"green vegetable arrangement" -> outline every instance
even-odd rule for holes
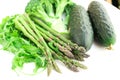
[[[35,64],[35,67],[33,71],[36,73],[39,69],[43,69],[43,70],[47,69],[47,74],[50,75],[51,71],[54,70],[60,73],[61,73],[61,71],[58,66],[56,62],[56,60],[58,60],[62,62],[69,69],[75,72],[79,72],[79,68],[86,69],[87,67],[79,62],[84,61],[84,58],[88,58],[90,56],[89,55],[85,53],[90,49],[93,43],[94,39],[96,40],[97,37],[98,43],[100,43],[103,47],[107,47],[111,49],[111,45],[115,44],[116,38],[115,33],[113,27],[113,26],[105,9],[103,5],[100,3],[96,1],[92,1],[89,6],[88,8],[88,12],[81,6],[76,4],[70,0],[30,0],[25,8],[25,12],[22,14],[16,14],[12,16],[8,16],[3,19],[0,25],[0,44],[3,46],[2,49],[11,52],[15,55],[12,62],[12,70],[16,70],[23,67],[25,63],[31,63],[31,62]]]
[[[34,72],[37,72],[39,68],[40,69],[47,69],[47,73],[49,76],[52,70],[53,69],[60,73],[61,72],[55,60],[59,60],[64,63],[66,67],[73,71],[77,72],[79,71],[78,67],[85,69],[86,69],[86,66],[85,66],[79,62],[85,60],[83,59],[88,57],[90,56],[86,54],[86,52],[85,48],[76,44],[72,42],[67,38],[63,35],[60,33],[67,33],[68,35],[69,31],[68,32],[67,27],[69,16],[71,6],[72,6],[76,3],[71,2],[71,0],[30,0],[25,9],[25,13],[23,14],[16,14],[12,16],[8,16],[2,20],[2,22],[0,25],[0,42],[4,48],[1,49],[6,50],[11,52],[15,54],[12,64],[12,69],[15,70],[20,67],[21,68],[23,67],[25,63],[35,62],[35,67]],[[64,19],[63,17],[64,15]]]

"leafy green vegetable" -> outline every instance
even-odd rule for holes
[[[14,56],[12,68],[13,70],[14,68],[14,70],[18,67],[22,68],[25,62],[26,63],[31,62],[35,62],[36,68],[35,67],[36,71],[38,68],[44,68],[45,70],[46,66],[46,60],[45,60],[43,55],[38,47],[37,48],[33,42],[32,42],[26,37],[21,32],[15,28],[15,26],[14,19],[15,19],[17,15],[11,17],[7,16],[7,17],[3,19],[2,24],[0,26],[0,42],[2,45],[4,50],[10,51],[11,52],[15,54],[15,58]],[[40,64],[37,64],[38,63]]]

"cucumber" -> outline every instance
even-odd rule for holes
[[[96,1],[92,1],[89,5],[88,7],[88,11],[92,24],[94,32],[95,41],[101,45],[105,47],[109,47],[115,43],[116,39],[115,32],[111,21],[109,16],[108,15],[108,14],[105,8],[100,2]]]
[[[79,5],[74,5],[71,10],[70,15],[70,17],[68,23],[68,27],[70,31],[70,38],[72,41],[80,46],[83,46],[87,51],[91,48],[93,41],[93,37],[94,39],[93,35],[93,31],[89,17],[88,13],[87,12],[84,7],[83,7]]]

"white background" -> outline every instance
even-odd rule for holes
[[[110,17],[114,26],[117,37],[117,40],[114,46],[113,45],[113,50],[106,50],[105,48],[101,48],[101,47],[95,44],[94,43],[92,47],[87,53],[91,56],[83,62],[88,68],[87,70],[80,70],[80,72],[75,73],[69,70],[63,65],[59,63],[58,64],[62,72],[62,74],[60,74],[54,71],[52,73],[48,78],[47,75],[46,71],[33,75],[27,74],[32,72],[32,68],[35,67],[31,64],[27,65],[25,65],[24,70],[24,72],[21,72],[18,74],[12,70],[11,69],[11,65],[13,56],[12,53],[11,53],[4,51],[0,50],[0,80],[120,80],[120,47],[120,12],[118,9],[107,3],[102,0],[100,0],[103,4],[107,10]],[[0,0],[0,22],[2,18],[8,15],[10,15],[19,13],[23,13],[24,11],[25,6],[29,0]],[[87,9],[88,5],[90,1],[86,0],[74,0],[74,1],[83,6]],[[89,2],[86,2],[87,1]]]

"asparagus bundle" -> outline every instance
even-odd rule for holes
[[[36,24],[31,20],[27,14],[22,14],[24,15],[20,15],[16,17],[14,21],[15,21],[15,27],[24,33],[25,36],[27,37],[36,44],[37,48],[38,46],[42,52],[43,54],[44,52],[45,57],[48,62],[47,66],[48,70],[48,76],[50,73],[52,68],[56,70],[58,72],[60,72],[60,70],[54,60],[54,57],[59,60],[63,62],[67,67],[74,71],[78,71],[77,67],[86,68],[85,66],[81,64],[76,61],[71,60],[76,58],[75,56],[77,55],[80,59],[78,60],[84,60],[82,59],[88,57],[87,53],[86,55],[85,53],[85,49],[83,47],[79,47],[77,44],[73,43],[69,40],[63,37],[61,34],[54,30],[50,28],[46,25],[43,23],[41,22],[39,23],[43,25],[40,25],[40,26]],[[78,53],[72,53],[76,51]],[[79,53],[79,57],[78,55]]]

